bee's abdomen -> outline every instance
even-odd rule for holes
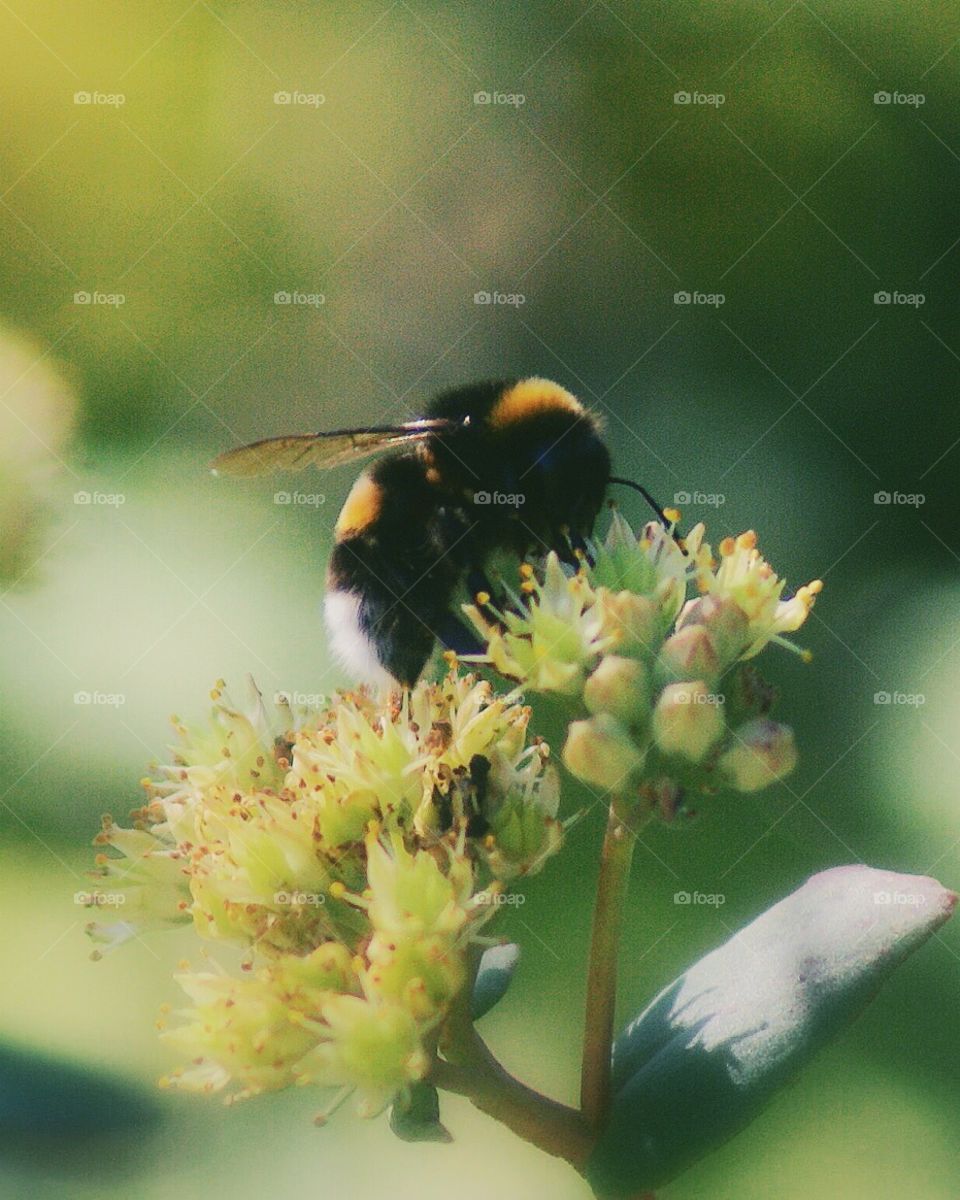
[[[335,545],[329,562],[326,619],[334,651],[351,673],[362,679],[375,679],[385,672],[404,684],[412,685],[421,674],[442,631],[451,597],[462,570],[463,558],[457,551],[456,522],[438,502],[436,488],[427,479],[424,461],[410,455],[396,455],[382,460],[357,480],[337,520]]]

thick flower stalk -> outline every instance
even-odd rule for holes
[[[90,926],[94,939],[110,947],[147,928],[190,921],[203,940],[242,946],[244,974],[235,978],[210,960],[203,970],[184,970],[177,978],[191,1002],[163,1034],[188,1062],[166,1081],[173,1086],[243,1097],[297,1083],[356,1091],[359,1111],[369,1116],[408,1093],[429,1070],[444,1020],[469,978],[471,944],[491,941],[480,931],[495,914],[508,881],[537,870],[561,846],[557,780],[544,743],[528,739],[529,709],[471,676],[452,676],[381,703],[362,691],[342,694],[323,711],[295,713],[281,700],[271,715],[256,690],[248,712],[234,706],[217,685],[210,725],[197,731],[176,723],[180,739],[174,762],[144,781],[148,799],[129,830],[106,820],[100,836],[99,887],[91,897],[124,895],[123,922]]]

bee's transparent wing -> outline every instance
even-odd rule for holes
[[[384,450],[423,440],[433,434],[458,427],[461,422],[439,418],[418,420],[401,425],[340,430],[303,435],[291,435],[265,439],[227,451],[213,460],[209,467],[213,473],[236,476],[252,476],[276,470],[298,471],[310,465],[326,469],[355,461]]]

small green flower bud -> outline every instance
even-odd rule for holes
[[[597,590],[596,608],[605,634],[618,654],[637,656],[655,651],[662,638],[663,626],[657,603],[651,597],[624,590],[614,592],[602,587]]]
[[[719,659],[713,638],[705,625],[691,624],[674,633],[664,644],[659,657],[659,666],[662,677],[673,682],[693,679],[711,681],[718,677],[720,669]]]
[[[563,761],[572,773],[587,783],[606,790],[613,790],[625,784],[631,775],[642,766],[645,755],[624,726],[613,716],[603,713],[589,719],[572,722],[569,727],[567,739],[563,751]]]
[[[699,680],[668,685],[661,693],[653,712],[653,734],[658,748],[665,754],[681,756],[695,762],[700,762],[721,735],[724,724],[718,697],[710,692],[705,681]]]
[[[677,623],[678,631],[693,626],[704,626],[709,632],[722,669],[740,657],[749,639],[749,620],[742,608],[733,600],[725,596],[705,595],[687,604],[683,610]]]
[[[370,997],[390,1000],[400,1004],[419,1020],[431,1020],[449,1003],[463,985],[465,974],[462,952],[456,948],[456,942],[446,937],[434,935],[426,937],[399,937],[377,933],[370,942],[367,954],[371,964],[367,976],[367,991]]]
[[[350,995],[337,995],[326,998],[322,1004],[322,1016],[329,1030],[326,1039],[299,1064],[299,1080],[334,1086],[346,1083],[358,1089],[360,1115],[371,1116],[382,1110],[402,1086],[423,1078],[429,1067],[429,1058],[422,1044],[419,1031],[412,1015],[402,1005],[388,1001],[373,1001]]]
[[[617,718],[626,726],[634,727],[642,723],[649,715],[650,703],[650,693],[647,669],[638,660],[617,655],[606,655],[586,681],[584,692],[584,700],[587,708],[592,714],[607,713]]]
[[[755,719],[735,730],[733,745],[720,758],[719,767],[735,789],[741,792],[755,792],[784,777],[796,766],[797,756],[792,729],[767,719]]]
[[[563,825],[539,805],[531,803],[519,794],[503,804],[491,819],[489,836],[485,841],[488,865],[496,878],[501,880],[536,873],[542,866],[545,859],[557,851],[562,841]]]

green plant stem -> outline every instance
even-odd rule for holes
[[[463,1062],[457,1063],[437,1059],[429,1079],[435,1086],[466,1097],[480,1110],[503,1123],[517,1135],[545,1152],[565,1160],[582,1174],[595,1140],[578,1111],[552,1100],[520,1082],[506,1071],[474,1031],[470,1054]]]
[[[618,952],[635,838],[625,821],[616,797],[610,803],[607,826],[602,850],[597,894],[595,903],[587,979],[587,994],[581,1077],[581,1113],[589,1128],[595,1131],[600,1129],[609,1111],[611,1082],[611,1056],[615,1013]]]
[[[474,1027],[470,1009],[473,977],[477,966],[475,961],[468,985],[462,989],[445,1022],[439,1041],[439,1048],[444,1057],[435,1059],[430,1077],[434,1085],[468,1098],[477,1108],[505,1124],[520,1137],[548,1153],[563,1158],[582,1173],[595,1139],[578,1111],[546,1097],[517,1080],[496,1059]]]
[[[612,1043],[615,1013],[618,953],[635,839],[624,804],[616,797],[611,799],[602,851],[587,975],[587,998],[582,1062],[580,1111],[551,1100],[517,1080],[499,1063],[474,1028],[469,1005],[477,960],[472,963],[468,983],[461,991],[444,1024],[438,1048],[443,1057],[436,1057],[429,1078],[435,1086],[468,1098],[479,1109],[505,1124],[517,1135],[546,1152],[564,1159],[582,1174],[610,1107]]]

